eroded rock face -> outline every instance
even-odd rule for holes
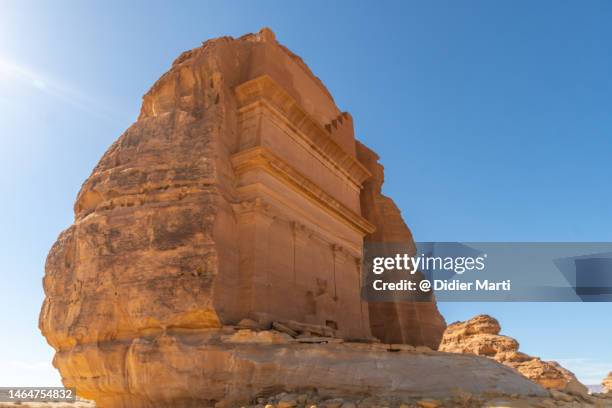
[[[425,345],[437,350],[446,326],[446,322],[438,310],[433,297],[431,302],[407,302],[399,300],[392,302],[372,302],[368,304],[372,334],[386,343],[396,343],[419,344]],[[413,257],[416,252],[416,247],[410,230],[405,223],[398,208],[392,199],[382,194],[382,186],[384,182],[384,167],[378,162],[379,158],[376,153],[361,143],[357,142],[357,156],[373,176],[366,180],[361,195],[361,208],[365,218],[376,226],[376,230],[365,238],[365,243],[375,243],[379,245],[389,242],[395,248],[403,246],[406,253]],[[418,280],[420,275],[412,277]]]
[[[434,303],[369,305],[361,300],[359,278],[364,239],[414,246],[411,235],[393,201],[380,193],[384,173],[375,153],[355,141],[352,118],[338,109],[329,93],[301,59],[278,43],[270,29],[236,39],[225,37],[206,42],[199,48],[183,53],[144,97],[139,119],[109,148],[80,190],[74,207],[75,223],[62,233],[48,255],[44,283],[46,297],[40,315],[40,330],[57,352],[54,361],[67,386],[76,386],[84,396],[110,406],[131,406],[157,400],[172,401],[184,406],[209,394],[221,401],[221,383],[239,384],[254,371],[267,372],[254,345],[246,351],[207,346],[205,333],[246,322],[260,331],[270,328],[273,322],[291,322],[332,334],[337,340],[372,341],[372,334],[387,342],[437,347],[445,325]],[[290,366],[279,363],[272,379],[286,376]],[[297,376],[291,384],[309,386],[310,379]],[[275,380],[262,380],[255,386],[276,387]],[[326,384],[342,389],[342,378]],[[200,394],[196,396],[188,388],[197,383]],[[248,363],[238,363],[245,352]],[[203,361],[217,362],[203,368]]]
[[[539,358],[527,355],[519,351],[519,343],[513,338],[499,334],[501,329],[498,321],[490,316],[486,315],[480,315],[464,322],[455,322],[447,327],[438,350],[447,352],[479,355],[488,357],[508,366],[514,368],[526,377],[546,388],[579,394],[584,394],[588,392],[587,387],[580,383],[570,371],[560,366],[556,361],[543,361]]]
[[[605,393],[612,393],[612,372],[610,372],[606,378],[602,381],[602,385]]]
[[[364,398],[368,396],[406,398],[422,396],[435,397],[448,397],[451,388],[462,389],[473,394],[490,393],[501,393],[525,395],[547,395],[543,389],[506,367],[480,357],[401,349],[382,344],[344,343],[310,344],[300,342],[283,333],[272,331],[257,332],[249,330],[210,329],[189,332],[168,330],[162,335],[145,338],[121,345],[121,349],[104,349],[93,345],[85,346],[80,354],[69,353],[69,374],[78,375],[84,363],[94,370],[93,374],[105,377],[108,363],[115,362],[125,367],[126,377],[117,378],[117,383],[106,383],[108,392],[95,398],[99,406],[158,407],[244,406],[260,397],[273,395],[282,391],[291,392],[314,389],[329,398],[338,397]],[[99,392],[100,382],[90,377],[79,383],[81,391],[86,394]],[[110,391],[119,385],[133,392],[117,395]],[[453,384],[446,388],[440,384]]]

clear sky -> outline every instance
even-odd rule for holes
[[[418,241],[612,241],[612,49],[612,3],[605,1],[403,1],[399,2],[167,1],[44,1],[0,0],[0,227],[0,274],[0,385],[53,385],[59,378],[50,366],[52,351],[36,328],[43,295],[41,285],[46,254],[60,231],[71,223],[73,203],[79,188],[108,146],[136,119],[142,95],[182,51],[199,46],[202,40],[223,35],[239,36],[269,25],[280,41],[302,57],[329,88],[340,108],[352,112],[358,137],[378,152],[387,170],[385,192],[396,200]],[[449,323],[486,311],[500,319],[504,333],[517,338],[527,353],[561,361],[587,384],[598,383],[612,367],[612,304],[515,303],[479,304],[448,303],[439,305]]]

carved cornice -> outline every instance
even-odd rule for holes
[[[337,143],[331,137],[329,131],[309,114],[279,85],[268,75],[263,75],[246,82],[236,87],[235,92],[241,112],[246,112],[258,106],[263,106],[278,113],[295,132],[299,136],[305,140],[309,146],[325,157],[332,165],[336,167],[360,187],[367,178],[371,177],[371,173],[355,158],[349,154]]]
[[[375,231],[375,226],[324,191],[313,182],[267,148],[259,146],[254,148],[244,150],[232,155],[231,160],[234,170],[238,176],[251,169],[260,168],[280,179],[295,190],[304,196],[322,207],[347,224],[364,234],[369,234]]]
[[[292,228],[293,235],[296,240],[310,240],[315,239],[328,246],[333,252],[338,245],[348,256],[352,256],[356,260],[362,258],[362,243],[350,242],[343,240],[341,245],[338,244],[338,237],[332,233],[309,226],[298,221],[281,210],[277,205],[278,203],[273,204],[269,198],[258,197],[253,199],[248,199],[232,204],[233,211],[239,216],[250,216],[255,213],[265,215],[263,219],[269,222],[279,220],[288,223]],[[247,187],[254,187],[266,189],[265,185],[259,184],[251,184]],[[269,193],[267,197],[273,197]]]

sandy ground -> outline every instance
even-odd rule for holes
[[[25,408],[95,408],[95,403],[92,401],[77,399],[77,401],[73,403],[61,402],[15,402],[17,403],[0,402],[0,408],[16,407]]]

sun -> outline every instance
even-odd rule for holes
[[[47,81],[40,75],[34,72],[26,67],[4,58],[0,57],[0,81],[6,82],[8,81],[13,82],[17,82],[31,86],[35,88],[43,90],[47,87]]]

